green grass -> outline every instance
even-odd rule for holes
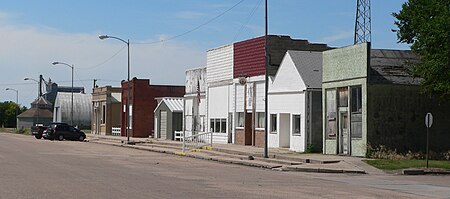
[[[31,135],[30,129],[28,128],[21,129],[9,128],[0,128],[0,132],[7,133],[13,133],[18,134]]]
[[[377,168],[384,170],[394,170],[412,168],[425,168],[426,166],[426,160],[391,160],[377,159],[375,160],[365,160],[367,163]],[[450,169],[450,161],[440,160],[429,160],[429,168],[433,168]]]
[[[16,129],[14,128],[0,128],[0,132],[9,133],[15,133]]]

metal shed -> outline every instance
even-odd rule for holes
[[[52,109],[52,105],[49,101],[42,97],[40,97],[31,103],[31,108],[17,116],[17,128],[31,128],[29,127],[34,126],[37,124],[41,124],[45,126],[52,122],[52,118],[53,114],[51,111]]]
[[[174,139],[174,131],[182,131],[183,111],[183,98],[171,98],[165,97],[167,98],[157,98],[158,105],[154,111],[155,119],[155,124],[154,131],[157,138],[172,140]]]
[[[89,128],[91,125],[91,114],[92,108],[91,99],[91,95],[83,93],[73,93],[73,125],[82,128]],[[58,92],[55,102],[53,114],[53,122],[65,122],[69,124],[71,123],[71,100],[72,94],[69,92]]]

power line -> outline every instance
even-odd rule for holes
[[[133,44],[155,44],[164,42],[176,39],[176,38],[181,37],[201,28],[202,27],[210,23],[224,15],[245,1],[246,0],[241,0],[228,9],[213,18],[198,26],[181,34],[174,36],[164,40],[149,42],[130,42]],[[91,70],[99,67],[105,64],[111,60],[119,54],[126,46],[125,44],[123,47],[110,57],[104,61],[98,64],[88,67],[82,68],[84,67],[77,67],[77,69],[82,70]],[[252,12],[251,17],[254,13],[256,9],[255,7]],[[248,19],[247,24],[249,20],[250,19]],[[260,5],[256,6],[259,7],[259,6]]]
[[[263,0],[258,0],[260,1],[256,3],[255,6],[247,18],[246,22],[243,24],[242,25],[237,33],[234,38],[232,43],[237,40],[237,38],[241,33],[244,28],[250,21],[253,17],[256,11],[260,6],[262,4]]]
[[[75,78],[80,81],[84,88],[85,87],[86,89],[86,84],[85,86],[84,81],[81,81],[78,77],[76,73],[75,74]]]
[[[240,4],[246,0],[240,0],[240,1],[228,9],[218,15],[207,21],[197,26],[192,29],[178,35],[172,36],[174,37],[169,37],[169,38],[157,41],[149,42],[130,42],[133,44],[155,44],[164,42],[176,39],[176,38],[181,37],[199,29],[204,26],[210,23],[224,15],[236,7]]]
[[[125,49],[126,45],[125,44],[122,48],[110,57],[104,61],[96,65],[90,67],[82,68],[78,68],[76,69],[83,70],[87,70],[94,69],[101,66],[106,63],[108,62],[116,56],[124,49]]]
[[[37,83],[7,83],[5,84],[0,84],[0,86],[12,86],[27,85],[33,85]]]
[[[30,85],[34,85],[37,83],[3,83],[5,84],[0,84],[0,86],[15,86]],[[97,79],[98,81],[109,82],[120,82],[123,80],[119,80],[101,79]],[[76,79],[78,80],[74,80],[74,82],[89,82],[94,80],[92,79]],[[54,83],[68,83],[72,81],[70,80],[62,80],[64,81],[51,82]]]

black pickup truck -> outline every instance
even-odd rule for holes
[[[43,135],[43,132],[48,128],[45,126],[41,125],[37,124],[39,125],[33,126],[31,128],[31,133],[34,137],[35,136],[36,139],[41,139]]]

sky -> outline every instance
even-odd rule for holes
[[[0,101],[16,101],[16,92],[4,90],[10,88],[19,90],[19,104],[29,107],[37,95],[37,84],[33,81],[24,81],[26,77],[37,79],[41,73],[46,80],[50,79],[62,86],[71,86],[71,72],[69,67],[62,65],[53,66],[51,62],[58,61],[74,65],[74,86],[84,86],[87,93],[92,93],[93,79],[98,79],[97,84],[101,86],[120,86],[120,81],[127,78],[127,51],[125,43],[112,39],[100,40],[97,35],[104,34],[118,37],[130,41],[131,77],[150,80],[152,84],[185,85],[185,69],[206,66],[206,51],[212,48],[264,35],[264,0],[94,0],[41,0],[37,1],[21,0],[0,0]],[[356,0],[268,0],[269,34],[288,35],[296,39],[305,39],[317,43],[325,43],[330,46],[337,47],[352,45],[356,10]],[[409,49],[408,45],[397,43],[396,36],[391,30],[396,28],[391,13],[399,11],[405,0],[382,0],[371,2],[372,28],[372,48]]]

